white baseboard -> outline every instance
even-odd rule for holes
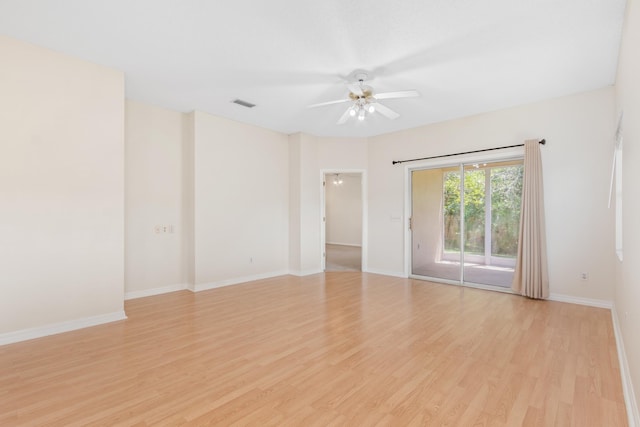
[[[57,334],[71,331],[107,323],[123,320],[127,318],[124,310],[116,312],[67,321],[47,325],[40,327],[30,328],[12,332],[0,334],[0,345],[4,345]]]
[[[382,275],[401,278],[408,278],[408,276],[402,272],[396,272],[388,271],[373,269],[365,269],[367,270],[363,270],[363,272]]]
[[[124,299],[127,300],[145,297],[163,294],[188,289],[188,284],[175,284],[162,287],[155,288],[143,290],[126,292]]]
[[[253,281],[258,280],[266,279],[279,276],[288,275],[290,271],[286,270],[278,271],[260,274],[229,279],[208,283],[197,284],[193,285],[191,284],[186,288],[193,292],[197,292],[228,286],[240,284]]]
[[[296,270],[290,270],[289,273],[291,275],[300,277],[305,276],[323,273],[323,271],[319,269],[315,269],[311,270],[304,270],[300,271]]]
[[[609,300],[592,299],[552,293],[551,293],[548,300],[553,301],[562,302],[595,307],[599,308],[612,309],[613,305],[613,302]]]
[[[622,335],[620,327],[618,315],[614,305],[611,310],[614,333],[615,336],[621,376],[623,391],[627,413],[629,427],[640,427],[640,417],[630,372]]]
[[[359,244],[355,244],[336,242],[326,242],[326,244],[331,245],[345,246],[354,247],[361,247],[361,245]]]

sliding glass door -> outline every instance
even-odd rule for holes
[[[411,217],[412,259],[412,274],[445,281],[463,282],[504,287],[510,287],[513,276],[518,237],[523,169],[522,160],[486,163],[463,164],[450,167],[416,170],[411,173],[412,212]]]

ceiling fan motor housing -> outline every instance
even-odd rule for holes
[[[364,99],[369,102],[371,101],[373,96],[373,89],[367,86],[362,87],[362,95],[355,94],[352,92],[349,93],[349,97],[354,101],[358,101],[360,99]]]

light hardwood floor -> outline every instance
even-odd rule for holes
[[[81,425],[128,426],[167,425],[311,425],[542,426],[626,426],[626,419],[610,311],[556,302],[534,301],[507,294],[362,273],[340,272],[303,277],[286,276],[192,294],[187,291],[126,301],[127,320],[68,333],[0,347],[0,425],[69,426]]]

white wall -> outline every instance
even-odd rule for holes
[[[149,291],[183,287],[188,280],[182,255],[183,245],[183,140],[186,119],[185,114],[129,100],[126,102],[125,151],[126,167],[125,238],[126,242],[125,277],[125,289],[128,297],[144,295]],[[171,232],[158,234],[154,231],[156,226],[171,226]]]
[[[366,170],[368,157],[368,138],[330,138],[322,137],[317,139],[318,143],[318,168],[326,170]]]
[[[611,301],[613,297],[614,262],[611,248],[613,244],[613,212],[607,208],[614,109],[614,92],[611,87],[600,90],[418,128],[402,132],[370,138],[369,151],[369,269],[400,275],[404,274],[404,238],[407,219],[404,214],[404,195],[406,168],[401,165],[391,165],[392,160],[420,157],[521,143],[529,138],[546,138],[548,144],[542,148],[544,175],[550,285],[551,293],[596,300]],[[580,280],[580,272],[589,272],[590,279],[586,282]]]
[[[336,174],[326,174],[325,206],[326,228],[326,243],[356,246],[361,246],[362,242],[362,195],[361,176],[356,174],[340,174],[341,184],[337,185],[333,182]]]
[[[127,230],[126,271],[127,297],[136,297],[185,288],[199,290],[287,272],[289,267],[289,158],[287,136],[271,131],[198,112],[185,114],[128,100],[126,117],[127,157]],[[156,234],[156,225],[171,226],[173,232]]]
[[[195,112],[194,117],[194,245],[195,290],[279,274],[284,274],[288,271],[289,217],[289,147],[287,135],[199,112]]]
[[[194,168],[195,162],[195,112],[184,114],[182,164],[182,254],[182,265],[185,271],[185,282],[189,288],[193,288],[195,281],[195,172]]]
[[[640,55],[640,5],[637,0],[630,0],[627,5],[627,13],[620,57],[616,87],[617,105],[618,112],[624,110],[623,187],[623,262],[616,265],[615,305],[624,344],[631,382],[627,384],[628,389],[635,389],[635,422],[640,423],[637,410],[640,405],[640,334],[637,329],[640,324],[640,281],[636,266],[640,265],[640,194],[636,186],[640,179],[640,96]],[[613,246],[606,248],[612,252]],[[609,143],[610,157],[612,147]]]
[[[300,274],[307,274],[321,271],[321,259],[322,249],[320,243],[321,224],[320,207],[320,178],[318,156],[319,145],[318,138],[304,134],[300,134],[300,231],[300,263]]]
[[[297,253],[291,253],[290,258],[293,262],[289,267],[291,274],[302,275],[313,274],[321,271],[320,218],[320,180],[318,162],[318,138],[300,133],[289,135],[290,163],[290,172],[289,184],[291,193],[290,218],[291,224],[290,229],[292,244],[290,250],[297,250]]]
[[[73,328],[69,323],[104,316],[112,318],[123,317],[124,263],[124,80],[121,72],[59,54],[52,51],[0,36],[0,195],[0,334],[60,324]]]
[[[300,178],[301,174],[301,133],[289,135],[289,233],[289,269],[292,274],[301,275],[302,268],[301,263],[301,205],[300,201],[301,197],[301,182]]]

